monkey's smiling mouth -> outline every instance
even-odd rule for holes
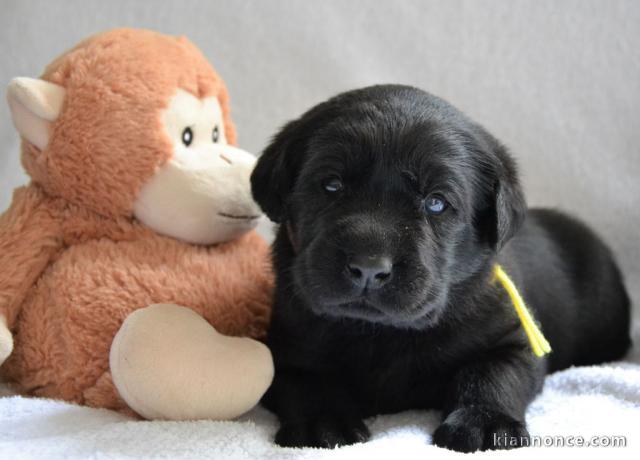
[[[235,215],[227,213],[222,212],[218,212],[217,214],[222,217],[224,217],[230,219],[238,220],[251,221],[258,219],[261,215]]]

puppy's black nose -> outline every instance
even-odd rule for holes
[[[382,286],[391,279],[392,271],[392,262],[390,258],[385,256],[375,256],[359,255],[352,258],[347,265],[347,273],[349,277],[356,286],[363,288],[376,289]]]

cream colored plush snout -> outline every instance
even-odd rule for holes
[[[251,195],[250,176],[256,160],[254,156],[238,148],[222,144],[210,144],[188,149],[179,149],[171,160],[158,170],[154,176],[143,186],[134,205],[134,214],[137,219],[159,233],[197,244],[211,244],[231,240],[252,229],[257,225],[261,212]]]

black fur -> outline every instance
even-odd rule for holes
[[[415,408],[441,408],[445,418],[434,434],[435,444],[462,451],[494,448],[493,435],[511,435],[526,443],[525,409],[541,387],[545,373],[571,366],[619,359],[629,347],[629,301],[618,269],[609,250],[586,226],[554,210],[527,210],[512,157],[495,138],[443,100],[415,88],[400,86],[377,86],[345,93],[317,106],[284,127],[261,157],[252,176],[253,196],[272,220],[281,223],[273,248],[277,282],[272,322],[268,340],[277,367],[274,382],[262,402],[281,419],[275,442],[284,446],[333,446],[365,441],[369,435],[363,417]],[[492,282],[492,266],[500,262],[516,283],[554,349],[548,359],[535,357],[505,291]],[[392,269],[366,283],[355,282],[351,262],[371,256],[393,261]],[[440,216],[424,213],[425,196],[437,191],[450,205]],[[323,188],[329,179],[341,179],[344,189],[331,193]]]

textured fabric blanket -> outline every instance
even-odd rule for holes
[[[413,411],[373,418],[367,420],[374,437],[368,443],[331,450],[315,449],[281,449],[271,442],[278,424],[275,417],[264,409],[258,408],[234,422],[146,422],[133,420],[117,413],[77,406],[57,401],[16,396],[5,386],[0,386],[0,459],[36,458],[183,458],[248,459],[382,458],[389,459],[448,457],[457,454],[431,446],[431,435],[439,423],[440,415],[437,411]],[[541,445],[566,446],[582,442],[595,448],[576,452],[583,457],[586,453],[611,455],[593,444],[626,444],[626,447],[610,448],[617,453],[628,453],[640,449],[640,353],[636,345],[625,361],[600,366],[573,368],[551,375],[547,379],[542,393],[528,409],[527,420],[534,441]],[[530,448],[529,452],[511,451],[499,454],[503,456],[534,454]],[[536,450],[538,457],[546,451]]]

